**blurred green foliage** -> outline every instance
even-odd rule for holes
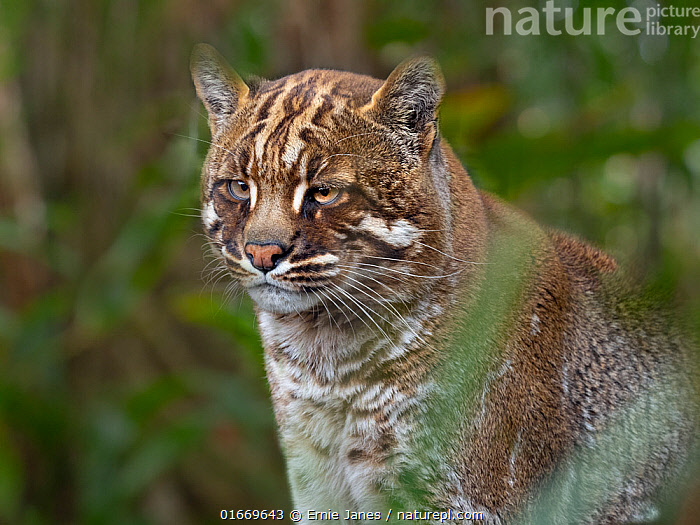
[[[209,132],[189,79],[188,54],[196,41],[212,42],[241,73],[274,77],[306,67],[337,67],[384,77],[405,56],[427,52],[440,60],[449,88],[441,110],[441,128],[480,186],[518,204],[543,223],[583,236],[621,258],[635,279],[675,299],[696,335],[700,332],[700,47],[689,37],[624,36],[611,25],[602,36],[486,36],[484,26],[486,2],[346,0],[299,2],[241,0],[236,2],[81,0],[4,0],[0,5],[0,522],[21,524],[80,523],[125,524],[218,522],[220,509],[290,508],[250,302],[226,295],[226,279],[208,267],[197,218],[199,169]],[[623,2],[593,0],[587,7],[624,7]]]

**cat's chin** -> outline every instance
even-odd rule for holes
[[[319,300],[315,295],[285,290],[276,286],[268,284],[262,284],[247,289],[250,296],[258,307],[269,312],[279,314],[301,313],[310,309],[319,304]]]

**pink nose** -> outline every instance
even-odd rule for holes
[[[273,269],[281,258],[281,254],[283,253],[282,247],[277,244],[265,244],[261,245],[255,244],[246,244],[245,248],[245,252],[254,267],[265,272]]]

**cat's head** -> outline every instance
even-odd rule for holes
[[[401,63],[384,82],[363,75],[327,70],[309,70],[272,81],[257,80],[245,83],[209,45],[198,45],[192,56],[191,69],[197,93],[208,111],[212,140],[202,173],[202,217],[207,237],[236,280],[246,289],[261,309],[277,313],[303,312],[318,307],[360,317],[383,313],[381,304],[408,300],[433,277],[442,273],[440,251],[444,243],[448,201],[445,185],[436,184],[432,171],[441,163],[436,114],[444,84],[436,63],[430,58],[418,58]]]

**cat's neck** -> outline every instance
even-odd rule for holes
[[[259,309],[257,313],[259,328],[267,353],[267,359],[278,363],[300,379],[331,389],[358,381],[368,382],[377,377],[377,370],[394,368],[397,362],[405,365],[407,354],[414,352],[430,353],[433,347],[433,335],[444,317],[445,305],[436,303],[427,292],[408,307],[402,304],[386,305],[381,313],[367,314],[349,320],[337,312],[324,310],[299,314],[275,314]]]

